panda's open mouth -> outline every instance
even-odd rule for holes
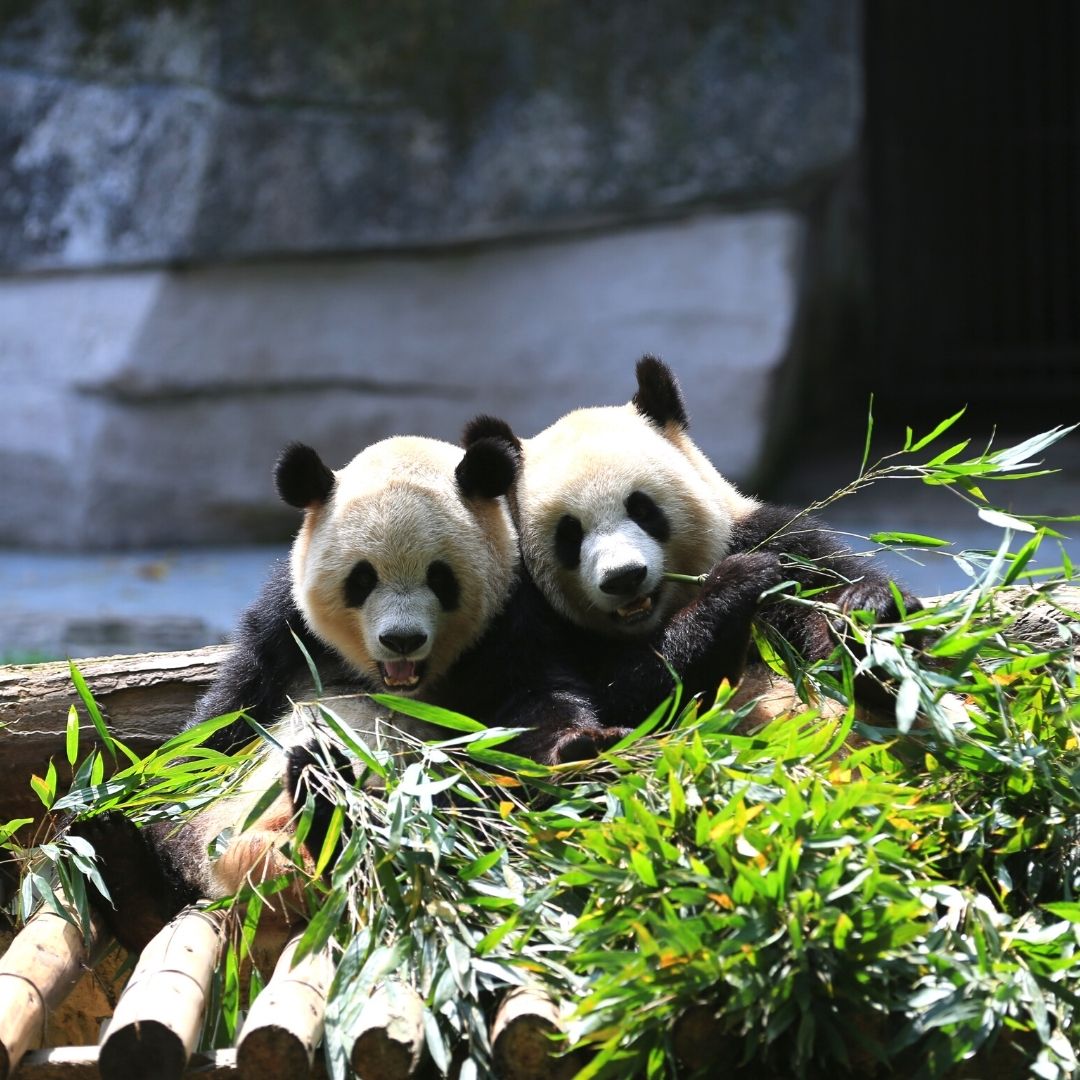
[[[645,620],[651,615],[654,604],[654,595],[639,596],[629,603],[615,609],[612,614],[619,622],[630,623]]]
[[[420,682],[423,676],[424,666],[422,662],[411,660],[394,660],[377,663],[384,686],[391,690],[407,690],[415,688]]]

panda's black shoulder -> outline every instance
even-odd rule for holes
[[[751,550],[763,545],[771,549],[781,548],[789,553],[810,558],[824,554],[838,553],[836,535],[818,518],[795,507],[779,504],[761,503],[746,515],[735,520],[732,529],[731,552]],[[845,549],[840,545],[839,552]]]

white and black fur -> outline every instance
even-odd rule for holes
[[[307,794],[304,777],[314,749],[303,733],[284,721],[289,686],[306,671],[306,661],[291,634],[296,632],[321,667],[328,663],[353,691],[385,690],[412,695],[490,723],[529,729],[505,748],[547,763],[590,756],[622,733],[605,731],[598,720],[588,684],[574,673],[558,620],[521,567],[516,537],[504,499],[519,466],[517,450],[503,439],[474,439],[466,451],[431,439],[396,438],[371,446],[336,474],[303,444],[287,447],[275,471],[281,498],[306,512],[284,581],[280,569],[241,622],[234,650],[194,719],[247,707],[273,729],[285,751],[268,750],[245,789],[190,819],[179,832],[171,821],[139,830],[120,814],[78,821],[72,829],[93,841],[118,908],[102,911],[117,938],[137,949],[179,908],[197,898],[229,895],[248,877],[267,877],[282,869],[280,846]],[[276,777],[283,777],[284,794],[217,860],[208,859],[207,843],[226,828],[240,829],[257,796]],[[207,740],[223,750],[251,740],[251,730],[242,719]],[[312,851],[322,846],[319,819],[307,840]],[[347,718],[367,724],[363,704]]]
[[[599,704],[601,721],[610,724],[642,694],[656,703],[673,688],[671,674],[646,659],[639,645],[649,642],[666,659],[688,693],[714,692],[721,679],[737,680],[743,670],[751,639],[750,628],[763,592],[789,579],[807,588],[828,588],[823,597],[844,611],[869,610],[877,621],[894,621],[900,614],[887,576],[850,551],[823,523],[794,509],[761,502],[738,492],[715,468],[689,437],[687,411],[675,376],[662,361],[647,355],[637,365],[637,391],[627,406],[583,408],[570,413],[533,438],[519,440],[504,421],[480,416],[467,427],[464,441],[502,438],[514,445],[524,461],[509,498],[526,568],[549,603],[574,626],[602,678],[612,679]],[[838,642],[831,623],[813,608],[778,602],[759,613],[807,660],[829,657]],[[707,578],[701,587],[664,579],[667,572]],[[908,612],[921,606],[913,596],[901,594]]]

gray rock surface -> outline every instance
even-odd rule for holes
[[[0,8],[0,269],[92,267],[275,254],[426,247],[675,214],[715,202],[789,200],[848,159],[858,132],[860,92],[856,5],[850,0],[746,0],[600,5],[452,0],[367,4],[178,0],[154,5],[125,0],[14,0]]]
[[[534,433],[572,407],[626,402],[634,389],[633,364],[647,350],[665,356],[682,379],[700,443],[728,476],[745,479],[759,457],[773,379],[787,352],[797,293],[795,267],[803,228],[798,215],[762,210],[475,252],[213,266],[177,272],[154,270],[16,277],[0,288],[0,385],[17,404],[0,427],[0,544],[68,548],[271,541],[290,535],[297,518],[272,492],[271,469],[279,449],[290,439],[310,442],[336,467],[374,440],[402,432],[456,439],[467,419],[480,411],[504,416],[523,436]]]

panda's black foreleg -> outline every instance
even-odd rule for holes
[[[608,725],[601,720],[593,694],[584,682],[565,674],[561,677],[548,671],[549,680],[545,686],[525,690],[508,700],[494,719],[494,726],[525,727],[529,729],[500,748],[543,764],[552,765],[591,759],[623,737],[632,728],[621,725]]]
[[[902,617],[887,575],[878,570],[867,557],[857,556],[822,522],[790,507],[765,504],[738,524],[731,540],[734,551],[772,553],[783,561],[782,579],[795,580],[804,590],[820,589],[819,598],[834,604],[845,614],[858,610],[870,611],[874,622],[894,622]],[[777,602],[769,604],[764,617],[808,662],[829,658],[844,636],[845,620],[829,620],[824,614],[806,606]],[[923,606],[917,598],[900,588],[904,610],[910,614]]]
[[[686,694],[713,693],[722,681],[736,682],[744,671],[751,643],[751,626],[763,593],[784,579],[780,561],[771,551],[728,555],[717,564],[706,578],[698,597],[675,615],[664,630],[660,647],[662,654],[682,683]]]
[[[339,747],[322,744],[298,743],[288,750],[284,780],[287,792],[296,812],[301,814],[310,800],[313,811],[310,826],[304,839],[304,846],[314,863],[318,863],[329,834],[335,806],[328,793],[328,788],[332,786],[331,778],[319,779],[331,771],[351,775],[352,767],[346,754]],[[337,838],[327,866],[333,866],[343,849],[348,830],[348,821]]]
[[[199,897],[197,891],[191,888],[154,842],[153,830],[139,827],[120,811],[110,811],[90,818],[74,821],[67,827],[66,834],[83,838],[93,844],[100,874],[112,899],[104,898],[92,884],[87,883],[87,897],[110,933],[127,949],[138,953],[184,907]]]

